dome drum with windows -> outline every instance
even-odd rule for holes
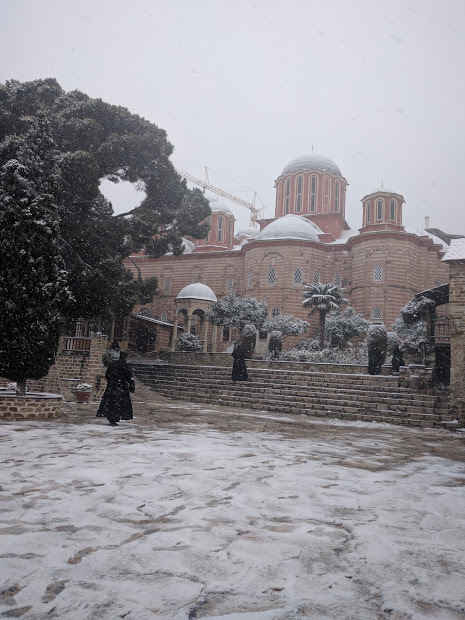
[[[343,176],[338,166],[330,158],[313,153],[295,158],[286,165],[275,183],[276,187],[276,197],[275,216],[278,217],[289,214],[298,214],[322,215],[337,214],[344,219],[347,181]]]

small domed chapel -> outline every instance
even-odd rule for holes
[[[384,323],[389,330],[401,308],[417,293],[448,281],[448,265],[440,261],[448,247],[443,240],[422,229],[404,227],[402,223],[404,199],[401,194],[384,187],[373,190],[361,198],[362,210],[359,228],[351,230],[345,219],[347,181],[336,164],[328,157],[312,154],[299,157],[288,163],[275,181],[276,194],[275,217],[258,221],[259,227],[235,230],[235,218],[229,207],[214,199],[210,203],[212,213],[209,217],[210,233],[202,240],[184,239],[185,252],[180,256],[166,255],[160,258],[151,258],[142,253],[131,256],[126,266],[134,271],[137,265],[143,277],[157,276],[160,291],[151,305],[136,309],[136,315],[148,323],[165,325],[166,329],[171,329],[168,346],[173,348],[181,332],[196,333],[203,342],[206,351],[225,351],[230,341],[231,333],[207,323],[205,313],[215,300],[233,292],[266,300],[270,315],[291,315],[310,321],[310,331],[307,336],[317,335],[317,317],[308,318],[308,311],[302,307],[303,293],[306,284],[319,282],[336,284],[342,288],[352,307],[373,322]],[[287,346],[293,345],[297,339],[288,338]]]

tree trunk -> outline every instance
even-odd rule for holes
[[[17,381],[18,391],[19,395],[24,396],[26,393],[26,380],[24,379],[25,380]]]
[[[325,339],[325,328],[326,312],[321,310],[319,312],[319,319],[320,337],[319,342],[320,340],[320,349],[324,349]]]

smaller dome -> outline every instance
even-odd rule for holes
[[[251,238],[255,237],[259,234],[260,230],[258,228],[254,227],[249,227],[241,229],[235,234],[235,238],[239,238],[243,236]]]
[[[183,288],[179,293],[175,299],[194,299],[205,300],[215,302],[217,301],[217,297],[210,287],[206,285],[198,282],[187,285]]]
[[[317,170],[323,172],[328,172],[342,176],[340,169],[330,158],[312,153],[312,154],[305,155],[295,158],[286,165],[281,174],[284,175],[299,171],[304,171]]]
[[[394,191],[385,187],[381,187],[377,189],[376,189],[364,196],[362,200],[363,200],[368,197],[378,194],[392,194],[403,197],[402,196],[402,195],[397,192]]]
[[[289,239],[308,240],[319,241],[318,234],[322,234],[321,229],[314,223],[302,216],[289,214],[275,220],[266,226],[258,235],[256,239],[262,241],[266,240]]]

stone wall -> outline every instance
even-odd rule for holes
[[[308,362],[273,361],[253,359],[249,359],[247,363],[248,368],[263,368],[302,371],[327,372],[345,374],[368,374],[368,366],[351,364],[328,364]],[[168,363],[183,365],[227,366],[232,366],[232,355],[227,353],[199,353],[199,354],[184,352],[169,352],[160,354],[159,359]],[[390,367],[383,367],[382,374],[389,374]]]
[[[61,395],[53,394],[43,394],[29,393],[25,396],[19,396],[1,389],[0,394],[0,419],[48,419],[60,417],[62,413],[62,405],[63,399]]]
[[[449,301],[451,332],[451,349],[450,406],[451,410],[461,422],[465,422],[465,262],[450,262]]]

